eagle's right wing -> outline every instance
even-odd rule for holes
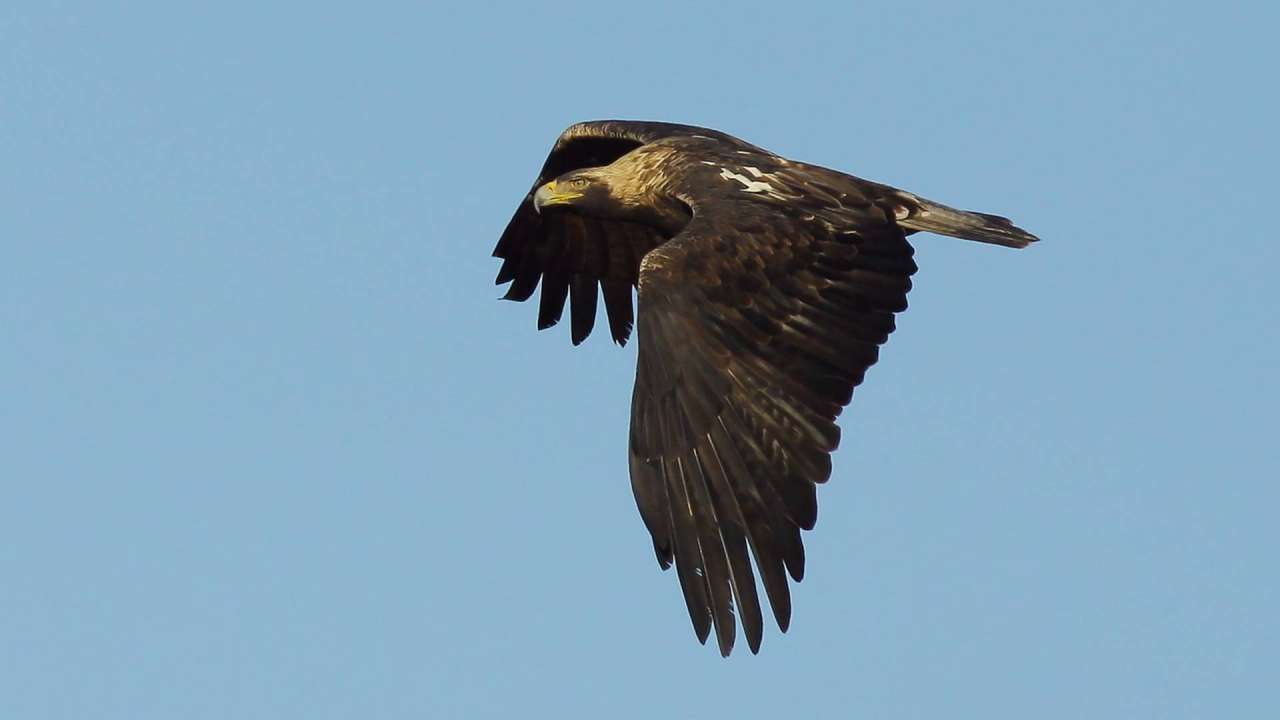
[[[816,520],[816,484],[828,479],[839,433],[835,420],[894,327],[894,313],[903,310],[916,266],[902,230],[882,215],[838,229],[807,216],[773,212],[767,206],[743,202],[741,207],[700,208],[683,232],[645,257],[639,279],[639,352],[630,437],[630,466],[634,495],[664,569],[674,561],[697,637],[704,642],[714,624],[721,653],[728,655],[736,635],[734,606],[753,653],[761,645],[762,615],[748,554],[750,547],[780,629],[787,630],[791,607],[786,572],[800,581],[805,561],[799,530],[812,528]]]

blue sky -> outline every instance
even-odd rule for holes
[[[392,3],[360,9],[319,5],[19,3],[0,11],[0,716],[19,718],[270,718],[583,716],[1188,718],[1276,716],[1275,669],[1280,664],[1277,403],[1276,181],[1275,6],[1261,3],[842,3],[690,7],[567,2],[508,5]],[[766,630],[763,653],[722,659],[693,640],[674,573],[659,573],[629,492],[625,442],[635,348],[616,349],[601,331],[575,350],[564,326],[537,333],[534,306],[498,302],[491,247],[560,130],[571,122],[610,116],[711,125],[782,154],[906,188],[952,205],[1010,215],[1045,241],[1023,253],[921,234],[912,304],[842,421],[845,436],[808,545],[809,576],[795,588],[792,631]]]

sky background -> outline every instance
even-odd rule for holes
[[[551,3],[386,3],[360,8],[320,4],[10,3],[0,10],[0,718],[430,718],[465,717],[1272,718],[1280,715],[1280,568],[1276,199],[1276,7],[1274,3],[796,3],[702,7],[563,1]],[[562,128],[575,121],[610,117],[669,120],[716,127],[779,153],[909,189],[948,204],[1010,215],[1045,241],[1023,252],[920,234],[912,305],[846,413],[833,477],[825,487],[789,634],[767,627],[762,654],[722,658],[695,642],[673,572],[659,572],[626,479],[626,436],[636,348],[617,349],[602,328],[575,350],[565,325],[537,333],[535,305],[498,302],[492,246]]]

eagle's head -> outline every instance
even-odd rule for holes
[[[538,187],[533,194],[533,207],[540,213],[546,208],[563,208],[579,214],[604,220],[623,220],[655,227],[668,237],[680,231],[692,216],[689,206],[679,198],[665,190],[667,184],[661,169],[643,162],[644,156],[637,151],[624,156],[607,166],[584,168],[568,172]]]
[[[613,197],[611,184],[604,168],[588,168],[569,172],[537,188],[534,194],[533,203],[536,210],[540,212],[546,207],[568,207],[581,214],[594,217],[613,219],[623,210],[620,202]]]

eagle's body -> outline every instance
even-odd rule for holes
[[[835,420],[894,327],[894,314],[904,309],[916,265],[906,235],[919,229],[1019,248],[1037,239],[1000,217],[955,210],[900,190],[778,156],[714,130],[672,124],[608,121],[573,125],[562,134],[493,253],[504,260],[497,282],[512,282],[506,298],[525,301],[542,282],[538,327],[555,325],[569,300],[573,343],[582,342],[594,324],[598,294],[602,294],[613,340],[624,344],[633,326],[632,287],[638,287],[639,358],[632,410],[630,473],[637,504],[664,569],[674,561],[697,636],[704,642],[714,625],[722,655],[730,653],[739,619],[753,653],[759,649],[763,622],[749,550],[781,630],[790,624],[790,599],[786,573],[799,582],[805,567],[800,532],[816,522],[816,484],[828,479],[839,433]]]

